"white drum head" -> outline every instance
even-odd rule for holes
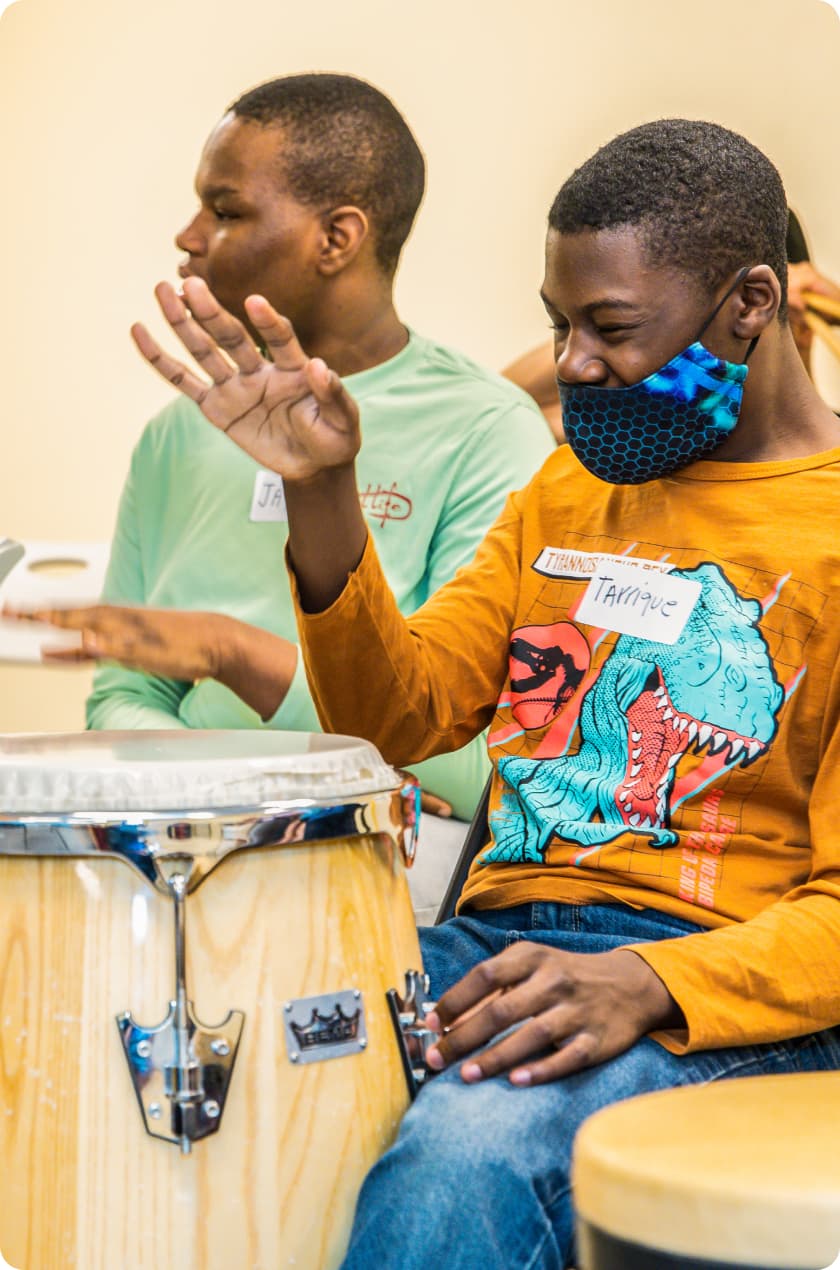
[[[370,743],[340,735],[258,731],[159,731],[0,735],[0,817],[71,812],[222,809],[311,799],[329,802],[401,787],[401,779]]]

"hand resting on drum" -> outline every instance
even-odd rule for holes
[[[607,1060],[629,1049],[642,1036],[661,1028],[678,1029],[684,1025],[682,1014],[663,982],[636,953],[621,948],[598,954],[575,954],[523,940],[479,964],[440,998],[427,1026],[442,1033],[440,1041],[426,1053],[430,1066],[437,1070],[471,1055],[461,1068],[462,1078],[469,1084],[507,1071],[512,1084],[522,1086],[546,1083]],[[518,1028],[473,1057],[473,1052],[518,1023]]]
[[[358,409],[338,377],[321,359],[306,357],[288,320],[278,314],[262,296],[250,296],[244,303],[251,324],[258,333],[267,356],[262,355],[243,324],[220,307],[202,279],[187,277],[181,297],[169,283],[159,283],[155,293],[164,316],[187,351],[209,377],[209,383],[164,351],[140,323],[131,328],[138,350],[162,377],[197,404],[206,418],[259,463],[283,476],[289,525],[289,555],[295,569],[302,603],[308,611],[323,611],[337,598],[364,551],[368,532],[356,490],[354,461],[361,444]]]
[[[5,604],[1,616],[15,620],[47,623],[59,629],[81,632],[82,639],[79,648],[41,647],[43,661],[70,663],[114,661],[149,674],[189,682],[212,678],[226,685],[267,722],[280,706],[294,677],[298,657],[296,645],[275,634],[219,613],[184,611],[103,604],[73,608],[25,610]],[[446,818],[452,815],[451,805],[428,790],[421,791],[422,811]]]
[[[295,672],[298,648],[290,641],[222,614],[100,604],[76,608],[56,608],[25,611],[6,605],[3,610],[3,617],[48,623],[60,629],[79,631],[83,635],[80,648],[41,648],[42,659],[51,662],[115,661],[134,669],[188,683],[212,677],[225,685],[267,721],[283,701]]]

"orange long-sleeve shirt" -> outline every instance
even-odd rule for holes
[[[388,592],[371,544],[336,604],[323,614],[298,616],[315,703],[326,727],[367,737],[396,765],[456,748],[487,726],[494,769],[490,842],[473,865],[460,902],[481,910],[534,901],[615,902],[658,909],[710,928],[700,934],[633,947],[660,976],[685,1014],[688,1032],[657,1037],[675,1051],[783,1039],[840,1022],[840,449],[803,459],[759,464],[700,462],[675,476],[635,487],[612,487],[590,476],[565,447],[552,456],[529,485],[511,499],[472,563],[410,619],[402,619]]]

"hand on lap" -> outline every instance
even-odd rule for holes
[[[639,956],[625,948],[597,954],[574,954],[522,940],[496,956],[480,963],[442,997],[428,1025],[442,1032],[441,1041],[429,1051],[430,1066],[437,1070],[470,1056],[460,1069],[464,1081],[473,1082],[506,1072],[514,1085],[543,1084],[614,1057],[631,1047],[640,1037],[657,1028],[679,1026],[680,1013],[663,983]],[[479,1054],[473,1052],[512,1027],[517,1028]]]

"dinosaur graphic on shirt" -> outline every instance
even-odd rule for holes
[[[703,754],[709,777],[729,766],[751,764],[767,750],[777,732],[777,714],[785,697],[758,622],[763,610],[757,601],[739,595],[716,564],[706,563],[691,569],[673,571],[672,576],[699,581],[702,591],[678,641],[670,645],[621,634],[582,702],[579,722],[580,748],[576,754],[539,760],[507,755],[497,765],[506,787],[500,808],[490,816],[495,843],[482,857],[482,863],[541,862],[555,837],[593,848],[629,832],[648,836],[651,846],[663,848],[675,845],[678,835],[670,828],[671,800],[678,764],[688,753]],[[519,669],[522,661],[521,635],[514,631],[511,657]],[[568,621],[556,627],[562,640],[569,628],[580,634]],[[564,665],[562,656],[555,656],[551,664]]]

